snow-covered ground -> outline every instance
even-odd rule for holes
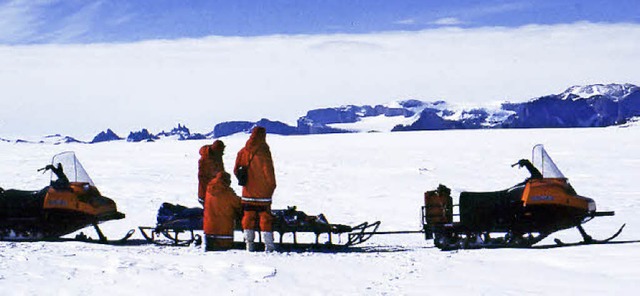
[[[419,234],[377,236],[349,252],[248,253],[238,250],[205,253],[198,247],[161,247],[154,245],[111,246],[74,242],[48,243],[0,242],[0,295],[354,295],[586,295],[636,295],[640,274],[640,244],[599,245],[538,250],[469,250],[441,252]],[[454,189],[454,195],[462,190],[483,191],[503,189],[523,180],[528,173],[509,166],[522,158],[529,158],[533,144],[542,143],[579,194],[594,198],[600,210],[616,210],[616,216],[597,218],[584,226],[595,238],[609,236],[624,222],[628,226],[617,240],[640,240],[640,152],[640,125],[626,128],[489,130],[375,133],[301,136],[268,136],[275,162],[278,185],[274,199],[274,209],[294,205],[309,214],[325,213],[330,222],[353,225],[365,221],[382,220],[382,231],[419,229],[423,192],[444,184]],[[116,200],[126,219],[103,223],[105,235],[115,238],[140,225],[154,226],[157,209],[163,201],[196,206],[198,148],[211,140],[201,141],[138,143],[65,144],[59,145],[0,143],[0,184],[3,188],[38,189],[48,184],[48,176],[35,172],[59,152],[73,149],[102,193]],[[236,135],[222,140],[227,144],[226,168],[231,171],[236,152],[243,146],[248,135]],[[574,242],[581,238],[574,229],[556,233],[541,243],[553,243],[552,237]],[[131,238],[141,240],[140,233]]]

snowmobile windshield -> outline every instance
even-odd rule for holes
[[[532,154],[533,165],[541,172],[544,178],[565,178],[565,177],[555,164],[543,147],[543,145],[539,144],[534,146]]]
[[[77,158],[74,152],[68,151],[57,154],[53,158],[51,163],[55,168],[61,163],[63,170],[64,174],[66,175],[70,182],[75,182],[88,183],[93,186],[95,186],[93,182]],[[55,181],[59,178],[52,171],[51,176],[51,181]]]

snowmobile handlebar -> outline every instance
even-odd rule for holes
[[[42,171],[44,175],[48,170],[53,170],[55,172],[56,170],[60,170],[61,166],[61,164],[58,164],[58,168],[54,167],[53,165],[49,164],[44,167],[37,170],[38,172]]]
[[[525,159],[521,159],[516,163],[512,165],[512,167],[519,166],[519,168],[526,167],[529,172],[530,172],[531,176],[531,178],[537,179],[541,179],[544,177],[543,176],[540,172],[529,160]]]
[[[511,167],[519,166],[520,168],[527,165],[528,164],[530,164],[530,161],[526,159],[522,159],[517,162],[511,165]]]
[[[50,164],[40,169],[37,170],[39,171],[43,171],[43,174],[50,170],[55,174],[59,181],[63,184],[68,184],[69,182],[68,178],[67,177],[64,172],[63,167],[61,163],[59,163],[55,166]]]

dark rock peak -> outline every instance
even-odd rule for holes
[[[107,131],[103,131],[96,135],[90,143],[108,142],[109,141],[121,140],[124,139],[120,137],[116,134],[110,129],[105,130]]]
[[[177,124],[179,125],[171,130],[172,131],[167,132],[163,131],[157,134],[157,136],[162,136],[166,137],[176,135],[182,135],[186,137],[188,137],[190,135],[190,131],[185,125]]]
[[[152,142],[160,138],[152,134],[145,128],[144,128],[140,131],[134,132],[130,132],[129,136],[127,138],[127,142],[138,142],[147,141]]]

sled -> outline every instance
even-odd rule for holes
[[[202,231],[203,219],[203,209],[198,207],[190,208],[180,205],[167,203],[163,203],[158,211],[157,218],[157,222],[156,227],[140,226],[139,229],[144,238],[148,241],[158,245],[181,246],[188,246],[192,244],[199,245],[202,243],[202,236],[194,231]],[[184,234],[188,235],[186,236],[179,237]]]
[[[282,245],[303,246],[312,246],[329,245],[349,247],[366,242],[376,232],[381,222],[377,221],[372,223],[365,222],[354,226],[329,223],[324,215],[310,216],[297,210],[295,206],[282,210],[271,210],[274,217],[273,232],[279,234],[278,244]],[[202,208],[189,208],[179,205],[164,203],[159,210],[158,221],[156,227],[140,226],[139,228],[144,238],[153,244],[168,246],[179,246],[200,245],[202,241],[202,218],[203,212]],[[299,233],[311,233],[315,235],[315,241],[311,243],[299,243],[298,238]],[[334,244],[332,236],[346,234],[347,238],[346,242]],[[284,242],[284,235],[291,232],[293,238],[293,242]],[[320,237],[323,233],[327,235],[328,239],[325,243],[320,243]],[[235,224],[235,231],[242,231],[239,219]],[[170,210],[178,211],[173,214],[169,214]]]

